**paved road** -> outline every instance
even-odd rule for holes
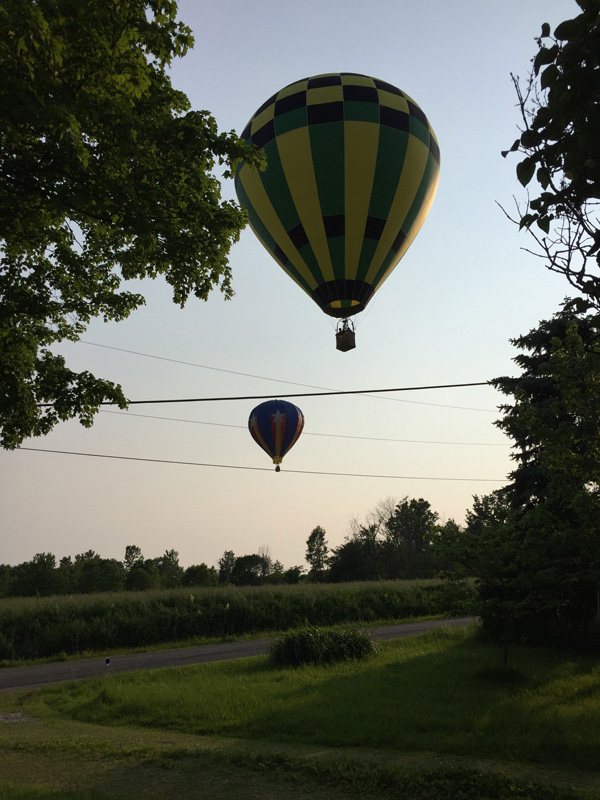
[[[217,661],[261,655],[268,652],[270,639],[259,639],[250,641],[207,645],[153,652],[124,655],[111,657],[109,666],[105,662],[105,658],[101,658],[4,669],[0,669],[0,691],[39,687],[48,684],[70,681],[134,670],[153,669]],[[399,638],[418,634],[442,626],[464,626],[475,622],[475,618],[460,618],[456,619],[429,621],[377,627],[369,629],[374,640],[381,640]]]

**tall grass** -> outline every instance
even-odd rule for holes
[[[44,598],[15,599],[0,602],[0,660],[41,658],[92,651],[140,647],[183,640],[234,636],[266,631],[280,631],[305,625],[332,625],[348,622],[368,622],[431,615],[459,615],[469,613],[470,591],[450,589],[441,582],[429,580],[338,584],[309,584],[282,587],[206,588]]]
[[[108,725],[135,725],[200,734],[213,734],[338,747],[353,746],[456,754],[568,766],[600,771],[600,665],[590,657],[570,657],[541,649],[515,648],[514,658],[523,680],[510,686],[494,679],[501,653],[460,629],[440,629],[429,634],[380,644],[379,652],[366,661],[283,670],[270,667],[266,658],[129,674],[45,689],[25,700],[27,713],[37,716],[51,715]]]
[[[356,630],[341,630],[335,629],[324,631],[315,627],[308,627],[303,629],[286,633],[271,642],[269,653],[270,662],[275,666],[284,667],[294,667],[309,664],[321,664],[363,659],[375,652],[376,647],[368,632]]]

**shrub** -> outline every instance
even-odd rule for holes
[[[335,630],[323,631],[315,627],[311,627],[288,633],[274,640],[271,645],[269,656],[272,664],[276,666],[298,666],[308,664],[318,664],[331,663],[365,658],[375,651],[375,644],[367,633],[355,629],[351,630]]]

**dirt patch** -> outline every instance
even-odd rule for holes
[[[28,723],[38,721],[34,718],[28,716],[21,712],[16,712],[14,713],[0,714],[0,723]]]

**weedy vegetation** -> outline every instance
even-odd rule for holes
[[[0,662],[46,658],[62,658],[68,655],[144,647],[173,642],[198,642],[207,638],[226,638],[269,632],[279,632],[306,626],[330,626],[345,623],[368,623],[431,615],[458,616],[471,614],[474,589],[466,583],[458,587],[444,584],[440,579],[339,584],[309,584],[272,587],[235,587],[159,590],[136,593],[126,592],[114,594],[80,595],[4,600],[0,602]]]
[[[346,630],[324,630],[314,627],[287,633],[275,639],[271,644],[269,654],[269,660],[273,665],[281,667],[291,666],[295,667],[310,664],[316,665],[363,659],[375,652],[376,648],[375,644],[368,633],[354,629]]]

